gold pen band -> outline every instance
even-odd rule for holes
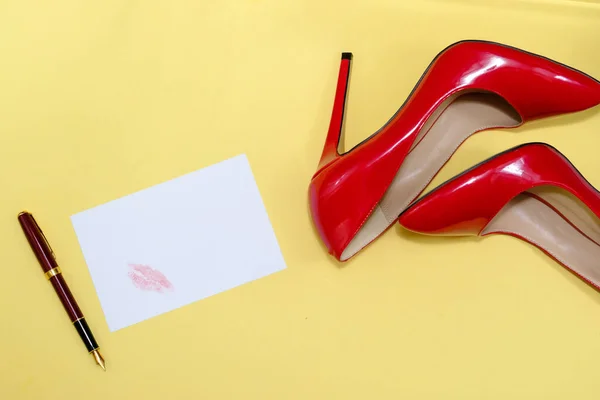
[[[45,275],[48,280],[57,275],[63,273],[58,265],[57,267],[53,268],[45,273]]]

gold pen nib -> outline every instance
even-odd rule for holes
[[[97,364],[105,371],[106,371],[105,362],[103,358],[98,349],[96,349],[91,352]]]

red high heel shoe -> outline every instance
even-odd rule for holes
[[[586,74],[543,57],[501,44],[481,41],[464,41],[453,44],[437,55],[402,106],[387,123],[370,137],[346,153],[340,154],[338,148],[342,127],[351,58],[351,53],[343,53],[330,125],[318,168],[309,185],[309,199],[312,218],[321,238],[331,254],[341,261],[347,260],[385,231],[409,204],[416,199],[464,140],[474,133],[485,129],[515,127],[532,119],[587,109],[600,103],[600,83]]]
[[[465,236],[486,236],[492,234],[506,234],[522,239],[537,247],[578,276],[595,287],[600,289],[600,194],[557,149],[542,143],[530,143],[510,149],[483,162],[441,185],[417,201],[401,214],[398,222],[408,230],[428,235]]]

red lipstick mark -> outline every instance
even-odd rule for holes
[[[129,264],[129,270],[128,275],[134,285],[140,290],[151,291],[161,293],[174,290],[173,286],[169,281],[161,272],[146,265],[134,264]]]

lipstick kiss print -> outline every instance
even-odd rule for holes
[[[172,292],[174,289],[173,285],[169,281],[161,272],[147,265],[137,264],[129,264],[129,268],[128,275],[134,286],[141,290],[148,291],[153,291],[159,293]]]

